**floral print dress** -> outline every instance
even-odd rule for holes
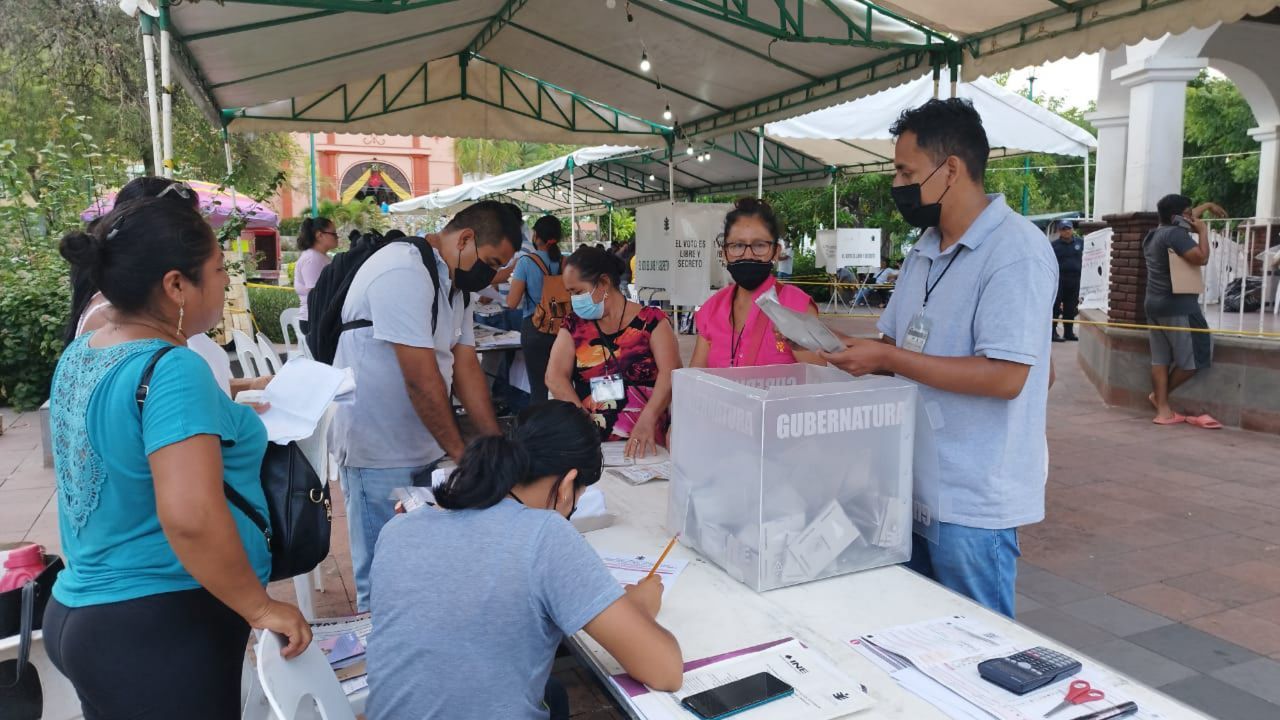
[[[575,364],[572,376],[574,388],[583,405],[600,427],[602,440],[618,440],[628,438],[641,412],[652,397],[658,376],[658,367],[650,346],[651,335],[660,323],[669,321],[661,309],[645,305],[617,335],[602,334],[597,322],[582,319],[571,312],[561,326],[571,334],[575,348]],[[592,398],[590,379],[615,374],[622,375],[626,394],[622,400],[597,402]],[[667,429],[669,425],[669,412],[664,412],[656,424],[655,440],[665,447]]]

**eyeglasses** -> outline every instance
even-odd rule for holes
[[[772,252],[777,242],[759,240],[750,243],[734,242],[724,243],[723,246],[726,256],[730,259],[738,259],[744,257],[748,249],[754,257],[761,258],[767,258]]]
[[[194,191],[190,186],[183,182],[173,182],[155,196],[158,198],[162,197],[171,192],[186,200],[190,200],[194,196]]]

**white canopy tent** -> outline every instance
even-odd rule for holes
[[[732,3],[683,0],[238,0],[156,1],[163,77],[170,63],[209,117],[234,131],[270,130],[436,134],[592,145],[605,138],[634,145],[676,149],[871,94],[933,70],[977,76],[1269,12],[1280,0],[1005,0],[998,2],[947,0],[753,0]],[[173,159],[164,133],[165,160]]]
[[[893,162],[893,139],[888,129],[903,109],[919,106],[934,96],[934,84],[927,75],[912,82],[843,104],[765,125],[767,135],[829,164],[843,167],[860,166],[882,166]],[[1047,109],[983,76],[957,85],[956,95],[971,101],[981,116],[993,152],[1015,153],[1036,152],[1084,157],[1097,146],[1096,139],[1085,130]]]
[[[903,109],[917,107],[933,97],[938,88],[928,75],[908,83],[843,104],[766,125],[765,131],[768,136],[832,165],[855,171],[886,169],[892,166],[894,140],[889,129]],[[1088,164],[1090,151],[1097,148],[1097,140],[1085,130],[1047,109],[985,77],[955,85],[955,95],[970,100],[981,116],[994,155],[1038,152],[1082,157],[1084,161],[1084,196],[1086,215],[1090,206],[1090,194]],[[940,89],[943,96],[950,95],[945,85]]]

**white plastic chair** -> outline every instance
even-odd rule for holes
[[[283,338],[287,347],[286,354],[288,358],[299,356],[311,358],[301,326],[300,309],[293,306],[282,311],[279,320]],[[290,329],[292,328],[294,339],[290,339]]]
[[[258,348],[265,361],[266,365],[263,369],[265,373],[274,375],[279,373],[281,368],[281,361],[279,356],[268,337],[264,333],[258,332],[256,338]]]
[[[355,720],[356,716],[341,686],[322,651],[313,641],[301,655],[286,661],[280,653],[286,643],[273,632],[263,632],[256,649],[258,661],[258,676],[264,693],[277,720],[299,720],[318,717],[324,720]],[[315,702],[305,702],[308,698]]]
[[[329,427],[335,414],[338,405],[331,403],[321,418],[312,436],[298,441],[299,448],[315,470],[322,483],[328,485],[330,478],[330,465],[327,447]],[[307,574],[299,575],[292,578],[299,608],[305,618],[310,622],[315,621],[316,615],[314,610],[313,591],[323,592],[323,584],[320,568],[318,567]]]
[[[242,377],[247,378],[254,378],[268,373],[266,361],[254,340],[242,331],[233,329],[232,334],[236,355],[241,367]]]

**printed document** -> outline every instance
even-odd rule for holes
[[[617,581],[623,586],[637,584],[646,577],[659,555],[648,555],[626,556],[603,555],[601,559]],[[655,574],[661,577],[664,587],[664,595],[676,581],[688,565],[689,560],[667,558],[658,568]]]
[[[768,672],[794,688],[795,693],[752,709],[742,716],[754,720],[835,720],[872,707],[873,702],[860,684],[840,671],[822,654],[793,639],[745,654],[735,653],[705,664],[687,663],[683,687],[676,694],[652,691],[635,683],[629,676],[614,677],[614,681],[646,720],[688,720],[694,716],[679,703],[683,698],[763,672]]]
[[[306,358],[298,357],[288,361],[263,391],[262,399],[271,406],[259,416],[267,430],[269,440],[279,445],[311,437],[330,404],[344,395],[354,392],[354,382],[349,370],[340,369]]]
[[[1084,680],[1105,693],[1104,699],[1074,706],[1075,713],[1059,713],[1068,719],[1134,700],[1132,683],[1117,674],[1083,658],[1080,672],[1025,695],[1019,696],[981,678],[977,666],[984,660],[1007,656],[1032,647],[1025,643],[1017,643],[975,620],[962,616],[951,617],[900,626],[865,635],[851,641],[854,648],[888,671],[902,686],[954,718],[965,720],[986,717],[1001,720],[1038,720],[1063,701],[1071,680]],[[1140,705],[1140,711],[1131,717],[1141,720],[1160,720],[1162,716]],[[1067,655],[1075,656],[1070,649],[1062,648]]]

